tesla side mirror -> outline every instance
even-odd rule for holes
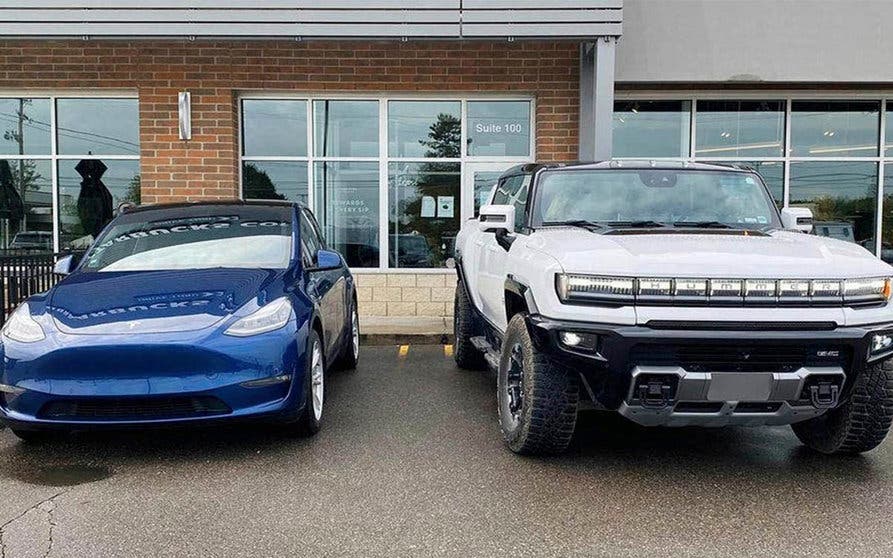
[[[67,255],[58,260],[55,264],[53,269],[53,273],[59,275],[67,275],[71,273],[74,269],[76,267],[77,263],[73,255]]]
[[[813,214],[811,210],[807,208],[793,207],[785,207],[781,212],[782,225],[785,229],[794,230],[806,233],[812,233],[814,222]]]
[[[479,226],[483,232],[496,232],[503,231],[506,235],[514,232],[515,214],[515,207],[512,205],[485,205],[480,208],[479,221]]]
[[[337,252],[323,249],[319,249],[316,255],[316,263],[315,270],[326,270],[339,269],[343,264],[342,256]]]

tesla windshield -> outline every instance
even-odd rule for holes
[[[135,271],[216,268],[250,268],[283,269],[288,266],[292,251],[292,207],[221,205],[162,209],[132,212],[117,218],[86,255],[82,269],[92,271]]]
[[[781,228],[775,205],[759,177],[750,173],[706,170],[618,169],[545,172],[540,179],[534,205],[534,226],[586,223],[593,226],[618,227],[627,226],[650,227],[738,228],[757,229]]]

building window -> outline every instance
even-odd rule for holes
[[[691,101],[621,101],[615,103],[613,119],[614,156],[622,158],[677,158],[687,156],[690,146]]]
[[[77,98],[0,98],[0,234],[0,250],[25,250],[84,249],[92,243],[94,237],[111,219],[120,204],[126,202],[140,203],[138,101],[134,98],[83,97]]]
[[[434,269],[447,267],[462,220],[473,216],[502,171],[533,158],[533,102],[519,99],[319,98],[299,99],[245,98],[241,104],[242,140],[242,197],[303,201],[312,207],[330,246],[343,253],[350,267],[362,269]]]
[[[697,106],[696,123],[696,144],[695,156],[701,157],[783,157],[785,124],[784,115],[784,101],[700,101]]]
[[[842,93],[835,93],[833,99],[808,99],[770,95],[763,100],[750,95],[744,99],[716,94],[703,100],[674,95],[668,99],[621,99],[616,102],[614,120],[614,150],[617,158],[659,157],[668,152],[670,123],[681,113],[683,122],[671,135],[681,137],[681,155],[670,157],[677,160],[739,165],[754,169],[762,175],[778,205],[805,206],[812,210],[816,219],[815,233],[859,244],[879,256],[893,260],[893,206],[893,188],[890,175],[893,126],[890,100],[866,98],[854,93],[849,99]],[[648,136],[648,121],[654,122],[653,138]],[[880,201],[883,196],[883,218],[879,215]],[[883,242],[876,242],[879,232]]]
[[[791,155],[795,157],[821,157],[828,158],[851,157],[872,157],[878,155],[880,102],[876,101],[863,102],[835,101],[794,101],[792,105],[791,122]]]

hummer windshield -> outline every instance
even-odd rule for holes
[[[618,227],[657,228],[664,227],[751,229],[756,230],[781,228],[778,212],[768,191],[758,175],[744,172],[683,169],[638,169],[582,170],[563,169],[543,172],[537,187],[531,222],[533,227],[571,224],[597,228]]]

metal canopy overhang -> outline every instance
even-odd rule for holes
[[[154,39],[169,38],[222,39],[390,39],[409,40],[530,39],[583,40],[606,36],[621,36],[623,0],[316,0],[58,0],[16,0],[13,7],[0,7],[0,39],[27,38]]]

